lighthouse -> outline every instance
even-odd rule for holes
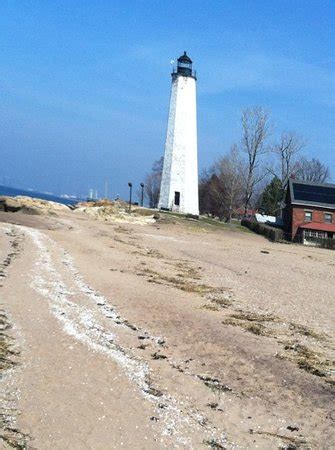
[[[186,214],[199,215],[198,182],[197,141],[196,93],[196,74],[192,68],[192,59],[185,53],[177,59],[177,68],[172,71],[172,82],[164,159],[159,202],[158,207],[163,210],[169,210]]]

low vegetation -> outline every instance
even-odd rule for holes
[[[241,222],[241,226],[245,227],[258,234],[262,235],[266,237],[270,240],[276,242],[283,241],[284,239],[284,231],[278,228],[271,227],[265,224],[263,224],[249,220],[243,219]]]

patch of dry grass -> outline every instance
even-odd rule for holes
[[[148,282],[154,282],[158,284],[165,284],[176,288],[186,292],[195,293],[202,295],[213,291],[213,287],[203,284],[199,284],[184,278],[173,276],[166,275],[153,270],[148,268],[141,268],[139,274],[148,276]]]
[[[294,330],[293,331],[305,336],[315,338],[313,339],[320,340],[326,340],[326,335],[324,334],[318,333],[306,326],[290,322],[289,325],[290,330]]]
[[[197,378],[203,382],[207,387],[214,391],[225,392],[232,392],[232,389],[227,385],[223,383],[218,379],[217,378],[206,375],[197,375]]]
[[[214,439],[210,439],[208,440],[204,440],[203,443],[210,448],[214,449],[215,450],[226,449],[226,447],[225,447],[216,440]]]
[[[3,311],[0,311],[0,373],[12,367],[18,363],[12,358],[19,354],[18,351],[14,350],[13,345],[13,339],[4,332],[8,330],[12,327],[11,326],[6,316]]]
[[[270,314],[266,314],[251,312],[244,311],[240,310],[230,315],[232,318],[245,321],[254,322],[278,322],[279,320],[278,318]]]
[[[223,323],[227,325],[238,326],[249,332],[250,332],[256,335],[267,336],[273,335],[272,330],[264,325],[266,323],[273,322],[277,322],[280,320],[278,318],[272,315],[268,314],[259,314],[252,312],[248,312],[239,310],[224,319]]]
[[[310,446],[306,446],[307,442],[305,439],[299,438],[292,436],[287,436],[280,434],[272,432],[258,430],[256,431],[251,430],[250,433],[253,434],[258,434],[267,436],[275,438],[282,440],[285,444],[289,444],[283,448],[289,449],[288,448],[293,450],[296,449],[306,449],[306,450],[311,448]]]
[[[309,327],[291,322],[287,323],[272,314],[266,314],[239,310],[226,317],[222,323],[226,325],[236,326],[254,334],[260,336],[275,337],[278,343],[284,346],[284,351],[276,355],[278,358],[289,360],[296,363],[298,367],[316,376],[323,377],[332,385],[333,381],[331,368],[334,363],[328,355],[332,354],[332,350],[326,344],[327,340],[325,336],[316,332]],[[299,342],[299,340],[307,338],[308,344]],[[292,336],[292,340],[287,340],[287,336]]]
[[[322,354],[298,342],[287,342],[284,346],[284,352],[277,355],[278,358],[282,359],[286,359],[297,363],[300,368],[314,375],[321,377],[327,377],[331,382],[331,369],[334,365],[334,361],[331,361],[323,356]]]
[[[0,409],[0,438],[8,447],[18,449],[28,449],[28,443],[31,439],[29,435],[21,432],[12,425],[12,418],[16,411],[12,409],[8,411],[3,404]],[[4,372],[18,364],[16,357],[20,354],[14,347],[14,340],[9,336],[5,332],[11,328],[11,325],[5,313],[1,309],[0,314],[0,376],[4,375]],[[3,396],[2,398],[3,402],[5,399]]]
[[[200,307],[203,309],[213,311],[219,311],[220,309],[217,305],[211,304],[205,304]]]
[[[230,315],[224,319],[222,323],[226,325],[238,326],[246,331],[250,332],[257,335],[266,336],[270,336],[271,332],[268,330],[266,328],[262,323],[258,323],[253,321],[251,323],[247,321],[242,321],[234,317],[234,315]]]

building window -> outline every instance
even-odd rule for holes
[[[325,223],[332,223],[332,214],[330,213],[325,213],[324,215],[324,219]]]
[[[180,206],[180,192],[175,191],[174,202],[174,203],[176,206]]]
[[[305,211],[305,222],[311,222],[312,220],[312,211]]]
[[[304,237],[305,239],[312,238],[323,239],[327,238],[327,233],[326,233],[322,231],[318,231],[310,230],[306,229],[305,231],[304,229]]]

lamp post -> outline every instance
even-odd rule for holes
[[[128,182],[129,190],[129,213],[131,213],[131,209],[132,193],[132,183],[130,182]]]
[[[141,189],[141,207],[143,207],[144,195],[144,183],[142,183],[144,182],[140,183]]]

